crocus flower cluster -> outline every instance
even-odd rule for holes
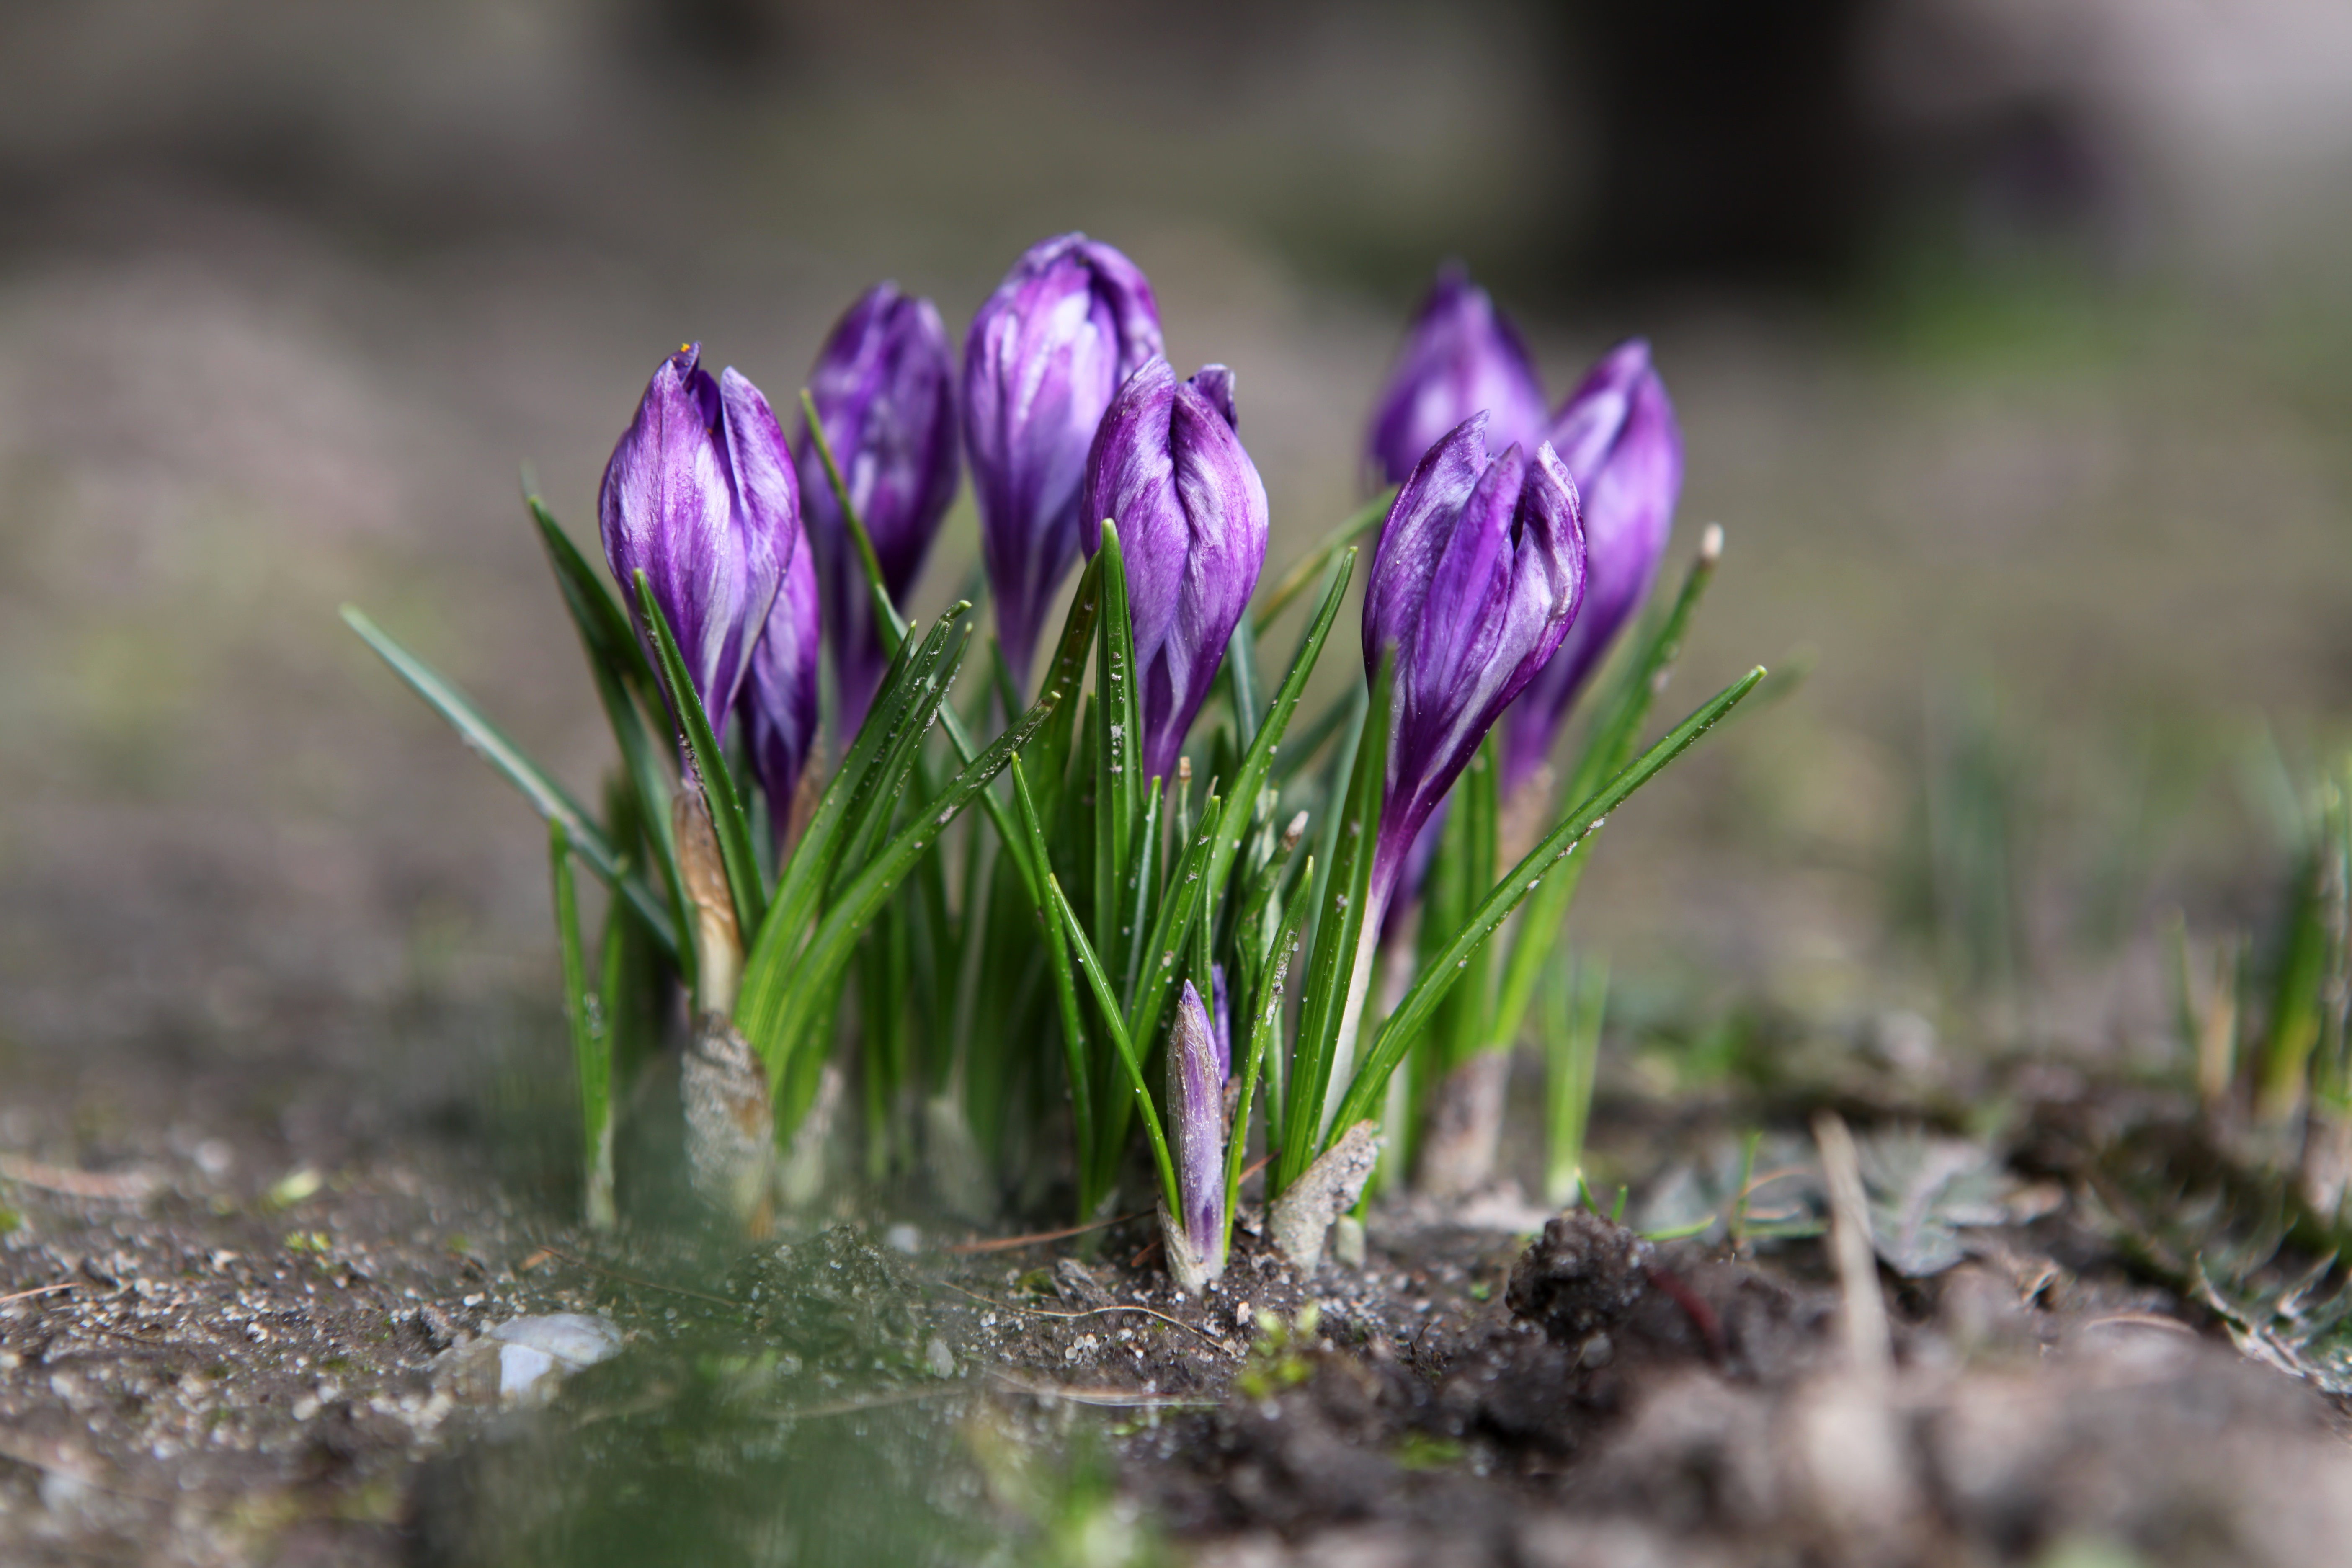
[[[1486,412],[1490,451],[1515,443],[1529,452],[1547,440],[1576,484],[1589,556],[1586,600],[1570,634],[1514,708],[1506,724],[1503,785],[1507,793],[1526,782],[1548,756],[1562,721],[1619,633],[1647,597],[1667,541],[1682,474],[1681,437],[1673,408],[1643,340],[1630,340],[1607,353],[1548,420],[1540,378],[1511,323],[1458,267],[1442,272],[1408,329],[1406,342],[1373,413],[1367,441],[1374,461],[1390,480],[1401,482],[1440,437],[1475,413]]]
[[[1082,548],[1091,556],[1107,517],[1122,527],[1139,664],[1146,776],[1173,778],[1177,757],[1262,570],[1269,518],[1265,488],[1238,436],[1231,372],[1212,364],[1181,384],[1162,356],[1156,303],[1145,275],[1114,247],[1073,233],[1040,242],[1021,258],[975,317],[965,342],[961,412],[1004,656],[1024,680],[1043,612]],[[607,468],[602,510],[607,560],[625,586],[641,567],[688,655],[698,694],[715,719],[738,707],[779,834],[816,740],[819,627],[834,650],[845,736],[858,729],[887,664],[860,561],[808,421],[788,448],[765,398],[731,368],[713,382],[691,345],[663,363]],[[911,588],[954,493],[960,473],[956,371],[936,309],[886,281],[864,294],[832,329],[812,372],[809,401],[892,596]]]

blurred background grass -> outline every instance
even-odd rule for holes
[[[1405,314],[1440,259],[1462,257],[1528,329],[1556,396],[1616,337],[1646,332],[1685,420],[1690,461],[1676,550],[1721,520],[1730,553],[1676,689],[1690,701],[1752,661],[1811,667],[1801,690],[1736,726],[1612,828],[1577,918],[1638,1018],[1764,997],[1834,1029],[1902,1010],[2087,1047],[2163,1031],[2157,916],[2176,903],[2209,935],[2258,923],[2290,854],[2278,803],[2352,699],[2352,17],[2325,0],[1871,0],[1215,4],[1150,10],[1024,1],[593,0],[92,0],[0,8],[0,1035],[11,1069],[133,1099],[223,1075],[283,1117],[348,1118],[346,1070],[462,1075],[469,1045],[447,1011],[552,994],[541,840],[524,809],[342,630],[333,606],[359,598],[586,789],[604,762],[600,720],[514,493],[522,459],[576,531],[650,366],[684,337],[787,397],[833,316],[877,276],[934,295],[953,331],[1035,237],[1078,226],[1127,248],[1159,287],[1173,360],[1237,368],[1245,435],[1273,495],[1276,567],[1360,496],[1359,428]],[[943,601],[973,557],[963,502],[922,595]]]

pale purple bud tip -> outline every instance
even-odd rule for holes
[[[698,366],[699,344],[688,344],[663,362],[608,463],[599,497],[600,532],[609,565],[626,599],[634,603],[634,574],[642,569],[676,638],[698,695],[717,724],[733,706],[751,655],[801,536],[800,493],[785,437],[762,394],[730,367],[716,382]]]
[[[1163,348],[1156,301],[1145,275],[1118,249],[1075,233],[1043,241],[1023,256],[973,319],[965,339],[961,415],[982,530],[982,558],[996,601],[1000,643],[1017,677],[1024,680],[1046,605],[1078,552],[1081,487],[1095,431],[1118,386]]]
[[[1559,648],[1509,710],[1505,721],[1503,788],[1513,790],[1545,762],[1564,719],[1618,635],[1648,598],[1668,540],[1684,468],[1681,436],[1675,411],[1642,339],[1622,343],[1598,363],[1554,417],[1549,438],[1577,484],[1589,560],[1583,605]]]
[[[1181,1205],[1181,1222],[1199,1258],[1213,1260],[1217,1257],[1223,1221],[1225,1141],[1223,1102],[1223,1074],[1220,1068],[1213,1026],[1198,990],[1188,979],[1181,986],[1167,1050],[1169,1131]]]
[[[1503,710],[1550,657],[1577,615],[1585,576],[1585,553],[1575,486],[1548,442],[1528,460],[1515,445],[1488,458],[1482,414],[1467,420],[1430,450],[1404,483],[1390,512],[1370,574],[1362,618],[1367,673],[1376,671],[1384,650],[1394,648],[1395,668],[1386,795],[1372,872],[1372,910],[1384,911],[1415,837]]]
[[[1228,640],[1245,610],[1265,561],[1269,517],[1266,491],[1234,426],[1233,374],[1223,366],[1210,366],[1181,384],[1164,359],[1154,356],[1122,385],[1102,419],[1087,458],[1081,539],[1089,556],[1100,546],[1100,521],[1113,519],[1118,530],[1133,626],[1141,713],[1141,747],[1145,778],[1172,779],[1183,742],[1220,667]]]
[[[1516,444],[1530,452],[1543,435],[1546,402],[1538,371],[1513,325],[1457,264],[1444,268],[1415,314],[1400,353],[1373,410],[1367,445],[1372,460],[1387,481],[1400,484],[1437,441],[1477,413],[1489,414],[1488,438],[1492,450]]]
[[[780,848],[783,846],[792,822],[797,789],[814,749],[819,715],[818,679],[820,629],[820,592],[814,550],[805,547],[796,551],[753,652],[740,703],[752,762],[767,800],[772,829]]]
[[[811,372],[809,391],[852,504],[867,530],[885,584],[898,601],[912,587],[953,496],[961,468],[951,349],[935,307],[886,281],[862,295],[834,327]],[[841,693],[839,721],[844,737],[856,734],[888,662],[874,619],[866,576],[804,416],[793,444],[810,544],[814,551],[827,638],[834,650]]]

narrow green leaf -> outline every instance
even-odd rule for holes
[[[1164,902],[1145,952],[1155,954],[1177,951],[1185,945],[1204,898],[1225,887],[1279,749],[1342,605],[1356,554],[1350,548],[1330,565],[1319,608],[1220,806],[1213,812],[1204,810],[1194,845],[1205,845],[1209,852],[1195,880],[1188,847],[1184,877]],[[1166,966],[1145,965],[1130,1016],[1130,1026],[1137,1037],[1150,1041],[1176,977]]]
[[[667,805],[674,785],[663,748],[656,746],[645,719],[647,707],[659,711],[659,685],[620,607],[537,496],[526,498],[561,592],[581,639],[602,706],[643,809],[638,814],[646,828],[663,886],[680,931],[691,928],[676,860],[673,823]],[[692,943],[673,955],[690,990],[696,978]]]
[[[1365,981],[1359,954],[1365,937],[1374,848],[1381,816],[1392,708],[1394,657],[1385,656],[1371,689],[1367,717],[1358,741],[1346,794],[1340,803],[1336,858],[1322,895],[1285,1111],[1286,1138],[1272,1191],[1286,1190],[1314,1161],[1327,1127],[1337,1123],[1325,1113],[1341,1037],[1363,1005],[1357,994]]]
[[[1289,742],[1270,771],[1269,782],[1281,785],[1315,760],[1328,742],[1344,731],[1361,710],[1363,687],[1351,682],[1347,689],[1330,701],[1321,711],[1289,738]]]
[[[1252,998],[1248,1042],[1242,1068],[1241,1084],[1227,1150],[1225,1179],[1224,1229],[1219,1245],[1229,1247],[1231,1229],[1237,1205],[1243,1160],[1256,1087],[1270,1047],[1279,1035],[1283,994],[1310,904],[1313,879],[1310,872],[1299,879],[1283,911],[1271,963]],[[1278,1124],[1274,1119],[1275,1103],[1270,1098],[1267,1149],[1278,1151]]]
[[[613,1223],[609,1178],[612,1058],[600,999],[588,989],[569,836],[560,819],[549,821],[553,902],[558,930],[566,1020],[572,1048],[582,1111],[583,1183],[589,1224],[601,1228]]]
[[[1118,927],[1129,905],[1124,886],[1130,873],[1133,839],[1142,795],[1139,725],[1129,604],[1118,531],[1113,521],[1104,519],[1097,560],[1102,563],[1102,612],[1097,625],[1095,788],[1095,856],[1092,893],[1095,951],[1117,956],[1124,945]]]
[[[1033,787],[1042,821],[1054,824],[1060,819],[1062,796],[1071,775],[1072,754],[1076,748],[1083,704],[1075,700],[1059,704],[1027,754]],[[1055,659],[1049,667],[1045,687],[1075,692],[1084,679],[1086,665],[1100,614],[1102,567],[1098,554],[1082,573]]]
[[[754,939],[766,910],[766,897],[751,844],[748,819],[733,777],[664,614],[642,568],[634,573],[636,601],[655,643],[656,672],[683,730],[688,749],[708,803],[742,941],[748,945]]]
[[[836,980],[866,925],[876,917],[899,882],[952,819],[1001,773],[1051,711],[1051,700],[1044,698],[948,784],[918,820],[898,830],[828,906],[804,947],[794,952],[787,942],[763,943],[747,970],[735,1013],[738,1026],[768,1063],[772,1079],[780,1074],[815,1017],[815,1009],[824,994]],[[945,696],[941,688],[927,699],[935,707]]]
[[[922,642],[909,672],[916,699],[890,715],[881,752],[861,780],[844,820],[844,839],[828,889],[828,896],[858,873],[875,847],[887,836],[933,721],[942,710],[970,642],[970,627],[961,624],[970,606],[960,602],[943,614]]]
[[[884,749],[887,738],[917,695],[918,681],[914,668],[922,645],[909,641],[894,655],[860,733],[853,740],[793,850],[780,870],[771,916],[750,946],[743,984],[774,984],[779,969],[804,935],[816,913],[839,858],[845,824],[852,804]]]
[[[1141,1115],[1161,1181],[1163,1196],[1172,1213],[1181,1213],[1181,1201],[1158,1110],[1147,1086],[1137,1047],[1119,1019],[1118,1001],[1109,981],[1055,878],[1049,873],[1044,881],[1052,907],[1062,921],[1073,954],[1093,994],[1118,1061],[1126,1070],[1133,1094],[1133,1103]]]
[[[1257,660],[1256,639],[1251,618],[1245,615],[1239,620],[1229,637],[1223,668],[1239,746],[1245,750],[1255,738],[1264,718],[1264,695]]]
[[[658,679],[627,617],[588,561],[578,550],[538,495],[532,494],[525,498],[561,589],[593,659],[605,667],[651,701],[659,690]]]
[[[1720,530],[1709,528],[1670,609],[1624,669],[1597,721],[1561,798],[1577,802],[1587,798],[1626,766],[1653,703],[1678,656],[1689,623],[1714,574],[1721,548]],[[1508,948],[1491,1021],[1490,1042],[1495,1048],[1508,1048],[1516,1039],[1591,858],[1589,852],[1551,875],[1521,911]]]
[[[1080,1224],[1090,1218],[1097,1197],[1091,1177],[1095,1143],[1094,1089],[1080,1012],[1076,976],[1062,923],[1041,879],[1034,905],[1045,939],[1047,962],[1054,980],[1061,1019],[1072,1106],[1075,1146],[1078,1152],[1079,1185],[1078,1210]],[[1018,755],[1010,764],[1015,799],[1035,864],[1047,865],[1049,857],[1045,833]]]
[[[1267,594],[1254,616],[1255,632],[1262,636],[1282,611],[1324,570],[1328,563],[1382,524],[1398,491],[1391,485],[1323,538],[1285,574]]]
[[[1766,675],[1759,666],[1719,692],[1622,772],[1608,786],[1576,808],[1490,891],[1471,920],[1440,955],[1436,965],[1423,972],[1382,1026],[1372,1049],[1363,1058],[1330,1125],[1343,1128],[1376,1113],[1387,1079],[1475,951],[1528,894],[1534,891],[1603,819],[1734,709]]]
[[[808,428],[866,577],[885,652],[894,653],[907,636],[908,623],[900,616],[886,583],[870,536],[850,496],[810,392],[803,387],[800,399]]]
[[[583,862],[636,907],[667,948],[675,953],[680,938],[665,903],[626,863],[593,821],[557,783],[485,716],[468,698],[383,631],[355,605],[344,605],[341,612],[343,619],[408,685],[457,731],[461,740],[523,794],[543,818],[562,824]]]

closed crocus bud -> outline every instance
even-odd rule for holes
[[[1482,414],[1462,424],[1429,451],[1404,483],[1389,514],[1370,574],[1364,608],[1363,643],[1369,669],[1376,671],[1384,650],[1394,649],[1395,666],[1386,795],[1375,852],[1367,922],[1375,927],[1402,874],[1412,841],[1501,712],[1551,656],[1577,616],[1587,566],[1575,485],[1549,442],[1528,458],[1516,445],[1488,458]]]
[[[801,536],[799,488],[782,431],[760,390],[730,367],[716,381],[698,366],[699,344],[688,344],[656,369],[634,421],[613,452],[599,495],[600,531],[608,563],[625,597],[634,602],[635,571],[644,570],[707,712],[719,724],[736,700],[749,660]]]
[[[1236,432],[1231,372],[1212,364],[1181,384],[1164,359],[1155,356],[1122,385],[1101,421],[1087,462],[1082,537],[1088,556],[1099,548],[1102,519],[1116,521],[1127,578],[1139,683],[1143,776],[1172,780],[1183,741],[1221,664],[1228,640],[1246,608],[1262,568],[1267,542],[1268,506],[1263,484]]]
[[[819,717],[818,683],[821,594],[814,550],[805,546],[796,551],[753,652],[740,703],[753,765],[766,796],[772,828],[780,849],[785,847],[794,818],[799,787],[814,747]]]
[[[1145,275],[1117,249],[1074,233],[1041,242],[1024,256],[974,317],[965,341],[961,410],[981,524],[983,562],[996,602],[1000,645],[1024,685],[1045,607],[1078,552],[1081,488],[1097,428],[1119,386],[1163,347],[1157,307]]]
[[[954,405],[953,363],[944,330],[933,304],[884,281],[864,294],[834,327],[811,373],[809,391],[850,500],[869,535],[883,580],[895,599],[902,599],[918,575],[955,491],[961,459]],[[840,727],[845,737],[856,734],[887,665],[866,579],[805,418],[793,443],[808,537],[814,552],[826,634],[834,650],[840,688]]]
[[[1669,535],[1684,469],[1681,434],[1671,402],[1651,363],[1648,344],[1636,338],[1615,348],[1598,363],[1563,405],[1552,424],[1549,439],[1577,484],[1588,557],[1584,603],[1557,651],[1518,699],[1505,720],[1503,785],[1507,793],[1527,780],[1548,758],[1559,727],[1616,637],[1649,596]]]
[[[1171,1267],[1180,1289],[1195,1289],[1223,1273],[1222,1243],[1224,1198],[1225,1129],[1223,1116],[1223,1074],[1220,1067],[1213,1025],[1198,990],[1188,979],[1181,986],[1167,1050],[1169,1134],[1182,1213],[1161,1217]]]
[[[1401,483],[1436,442],[1477,413],[1488,413],[1487,438],[1495,449],[1516,443],[1531,452],[1545,430],[1546,402],[1539,377],[1514,327],[1460,266],[1444,268],[1415,314],[1401,353],[1373,411],[1370,437],[1370,457],[1388,482]]]

